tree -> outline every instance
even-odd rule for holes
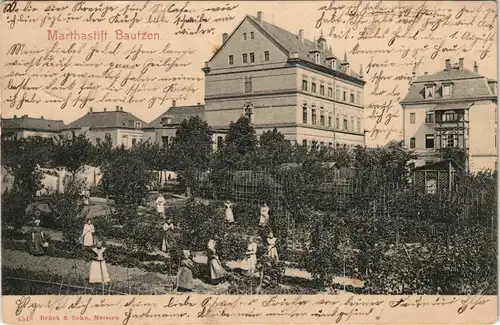
[[[89,139],[84,134],[76,135],[74,131],[71,136],[65,135],[60,136],[56,141],[52,159],[55,165],[59,167],[65,167],[74,177],[85,168],[85,165],[92,161],[93,156],[95,152],[94,148]]]
[[[267,131],[262,134],[260,138],[260,145],[257,151],[256,158],[256,164],[270,168],[278,166],[281,164],[291,161],[293,148],[290,141],[286,140],[283,134],[279,132],[275,128],[271,131]]]
[[[244,117],[240,117],[236,123],[230,122],[230,128],[226,136],[225,142],[229,145],[234,145],[238,154],[241,155],[245,155],[252,152],[256,150],[258,141],[256,136],[255,131],[248,118]]]
[[[94,150],[92,162],[95,166],[102,166],[108,161],[111,159],[113,152],[113,142],[110,133],[106,133],[104,141],[101,142],[97,144],[94,148]]]
[[[179,172],[179,176],[186,184],[188,191],[196,191],[197,187],[196,179],[199,172],[207,169],[210,161],[212,131],[208,124],[197,116],[184,120],[176,131],[176,135],[172,144],[171,150],[175,159],[175,170]]]
[[[162,180],[163,171],[175,169],[175,158],[172,150],[168,148],[161,146],[157,143],[152,143],[149,141],[144,141],[146,142],[141,142],[135,145],[131,148],[131,154],[139,159],[142,159],[147,165],[149,170],[157,172],[158,176],[157,182],[158,182],[157,186],[161,186],[163,179]]]
[[[145,162],[125,151],[118,154],[107,164],[103,168],[103,177],[101,181],[103,189],[107,194],[112,195],[117,206],[125,206],[138,207],[146,197],[148,192],[148,187],[154,179],[153,174],[149,171]]]

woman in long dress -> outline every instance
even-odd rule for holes
[[[42,230],[39,226],[41,221],[37,218],[34,222],[34,226],[32,230],[32,247],[31,245],[32,255],[33,255],[37,256],[45,254],[44,253],[42,244],[45,242],[44,235]]]
[[[232,205],[230,201],[228,199],[224,204],[226,208],[225,213],[226,221],[229,223],[234,223],[234,217],[232,209]]]
[[[183,259],[181,263],[178,275],[177,292],[191,292],[193,288],[193,281],[192,270],[194,267],[194,263],[191,258],[189,250],[183,250]]]
[[[165,215],[165,203],[166,201],[162,194],[160,194],[156,200],[156,204],[158,216],[160,217],[164,217]]]
[[[252,275],[256,272],[257,258],[256,256],[257,252],[257,245],[255,242],[254,238],[252,237],[246,251],[246,258],[243,263],[244,269],[247,273],[248,275]]]
[[[274,260],[278,261],[279,260],[278,255],[276,244],[276,236],[275,238],[272,232],[270,232],[267,239],[268,247],[268,257],[272,260]]]
[[[99,242],[92,250],[95,254],[92,262],[90,268],[89,283],[102,283],[106,284],[110,282],[110,279],[105,260],[103,255],[106,248],[102,247],[102,243]]]
[[[208,270],[210,278],[210,284],[215,285],[225,282],[227,273],[223,267],[221,263],[217,254],[216,248],[216,244],[214,240],[210,240],[207,246]]]
[[[171,219],[168,219],[166,223],[164,223],[163,228],[162,248],[162,252],[167,252],[168,248],[171,246],[173,235],[174,226]]]
[[[269,208],[267,205],[267,203],[265,203],[261,206],[260,211],[260,215],[259,226],[263,227],[263,226],[267,225],[269,218]]]
[[[93,247],[94,245],[94,235],[95,229],[93,224],[92,223],[90,218],[89,218],[83,228],[82,236],[83,248],[88,247],[86,248]]]

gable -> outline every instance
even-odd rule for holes
[[[267,35],[265,31],[248,17],[246,17],[212,58],[210,62],[210,68],[215,69],[234,67],[242,67],[255,66],[261,64],[284,62],[288,59],[288,55],[285,49],[280,46],[277,42]],[[264,51],[269,51],[269,61],[265,61]],[[232,55],[234,59],[233,65],[229,65],[229,56]],[[255,62],[250,62],[250,53],[254,53]],[[247,54],[248,59],[247,63],[243,63],[243,54]],[[244,41],[244,32],[248,37]],[[254,33],[254,39],[251,38],[251,33]]]

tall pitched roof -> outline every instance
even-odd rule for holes
[[[197,116],[204,120],[204,105],[193,105],[191,106],[177,106],[171,107],[151,122],[147,124],[144,128],[160,128],[168,126],[173,126],[181,124],[183,120],[193,117]],[[163,118],[170,118],[167,125],[162,124]]]
[[[64,122],[61,120],[52,120],[48,119],[40,118],[29,117],[28,115],[23,115],[22,117],[4,118],[1,119],[1,126],[3,130],[30,130],[48,132],[58,132],[62,130],[64,126]]]
[[[323,50],[318,42],[309,40],[304,38],[301,41],[298,35],[265,21],[259,22],[257,18],[253,16],[248,16],[248,18],[252,20],[253,23],[258,25],[264,29],[267,33],[289,53],[297,52],[300,59],[309,62],[315,63],[314,59],[310,54],[311,51],[319,51],[320,55],[320,65],[331,68],[326,59],[332,57],[336,59],[338,63],[337,68],[343,63],[348,63],[346,54],[343,60],[334,54],[331,47],[326,46]],[[361,79],[359,75],[352,70],[349,75]]]
[[[71,123],[67,125],[64,129],[78,129],[84,127],[90,127],[91,129],[106,128],[110,128],[133,129],[135,128],[134,122],[141,122],[142,125],[146,124],[145,122],[134,115],[128,112],[122,111],[108,111],[104,112],[89,112],[80,118]]]
[[[413,82],[406,96],[401,102],[403,104],[414,102],[418,102],[426,100],[439,100],[443,99],[442,92],[442,84],[452,84],[452,95],[444,98],[451,100],[464,99],[471,99],[476,98],[496,96],[488,83],[488,79],[475,72],[470,71],[466,69],[459,69],[453,68],[451,69],[446,69],[433,74],[425,74],[416,78]],[[425,86],[429,84],[434,84],[435,88],[435,92],[432,99],[428,99],[424,98]]]

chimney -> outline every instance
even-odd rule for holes
[[[476,60],[474,63],[474,72],[477,73],[478,73],[478,66]]]
[[[463,70],[464,58],[459,58],[459,70]]]
[[[107,110],[107,108],[105,108],[104,107],[103,112],[106,112]]]
[[[304,37],[303,33],[304,35],[304,30],[302,29],[300,29],[298,35],[299,40],[302,42],[303,42]]]
[[[201,103],[199,102],[196,104],[199,106],[201,106]]]
[[[226,42],[228,38],[228,34],[227,33],[223,33],[222,36],[222,42],[225,43]]]
[[[176,100],[172,100],[172,105],[170,106],[175,107],[176,107]]]
[[[120,106],[118,105],[116,105],[116,111],[119,112],[120,110]]]
[[[14,115],[13,118],[16,119],[17,119],[17,115]]]
[[[93,113],[93,109],[91,106],[89,109],[89,113]]]
[[[263,20],[263,13],[262,11],[258,11],[257,14],[257,20],[260,22],[264,21]]]
[[[360,66],[360,73],[359,74],[361,79],[363,79],[363,67],[361,63]]]
[[[41,119],[44,119],[44,116],[41,116]]]
[[[424,72],[424,75],[427,75],[428,73],[429,72]]]
[[[450,59],[446,59],[445,62],[445,70],[447,71],[451,70],[451,66]]]

